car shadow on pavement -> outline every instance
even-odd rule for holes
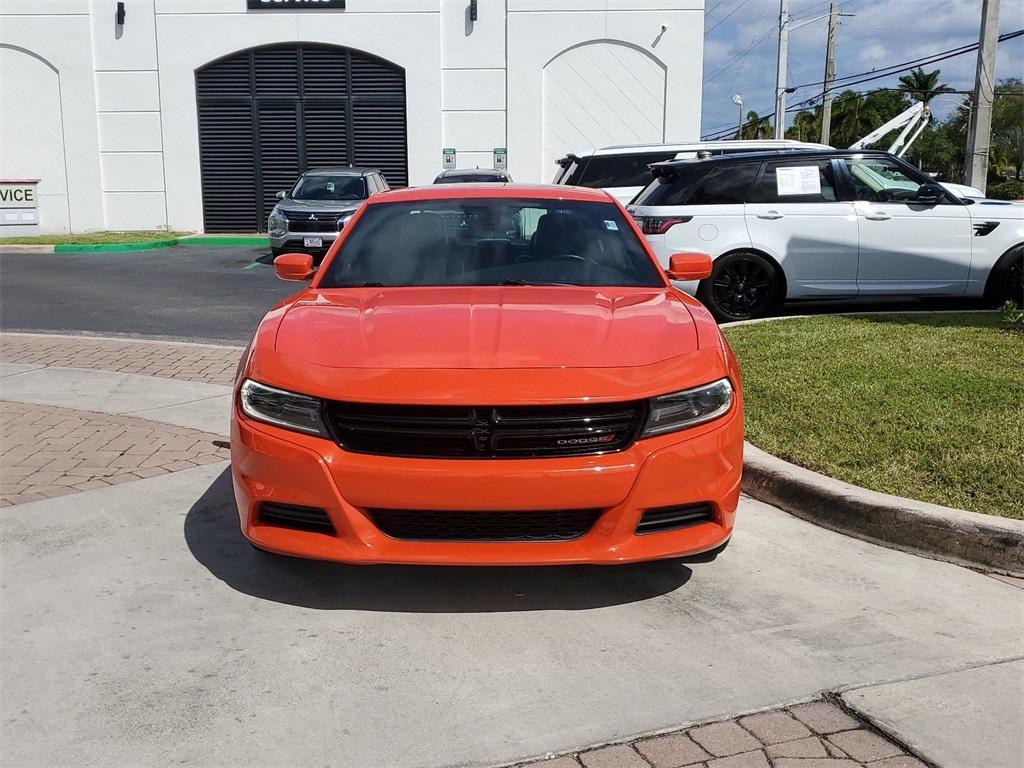
[[[693,571],[679,560],[616,566],[489,567],[423,566],[356,566],[278,556],[258,551],[247,544],[239,529],[229,470],[224,471],[192,506],[184,522],[184,538],[192,554],[210,573],[237,591],[263,599],[313,609],[433,613],[449,613],[554,610],[581,610],[636,602],[671,592],[686,584]],[[700,563],[712,559],[714,555],[687,560]]]

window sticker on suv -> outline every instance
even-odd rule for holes
[[[821,194],[821,187],[819,175],[819,169],[817,165],[807,166],[780,167],[776,169],[777,192],[779,196]]]

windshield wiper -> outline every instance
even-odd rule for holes
[[[561,282],[534,281],[522,279],[510,279],[501,283],[502,286],[550,286],[573,287],[578,287],[576,284]]]
[[[363,282],[360,287],[384,287],[384,284],[381,282]]]

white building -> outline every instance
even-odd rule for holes
[[[143,229],[248,232],[262,230],[275,194],[309,166],[350,163],[380,167],[394,186],[429,183],[442,168],[443,148],[455,148],[457,167],[493,167],[495,148],[507,148],[507,168],[517,181],[550,181],[556,170],[554,160],[570,151],[611,144],[696,139],[699,133],[704,0],[124,0],[0,0],[0,180],[10,190],[37,178],[35,210],[17,194],[0,195],[0,235]]]

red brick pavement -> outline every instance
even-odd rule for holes
[[[0,337],[0,361],[7,362],[103,370],[226,385],[230,385],[242,352],[242,348],[144,340],[32,334],[2,333]]]
[[[225,460],[229,454],[222,438],[206,432],[130,417],[91,413],[55,407],[0,401],[0,507],[113,485]]]
[[[925,768],[925,764],[836,705],[825,701],[817,701],[787,708],[693,727],[688,729],[524,764],[520,768]]]

